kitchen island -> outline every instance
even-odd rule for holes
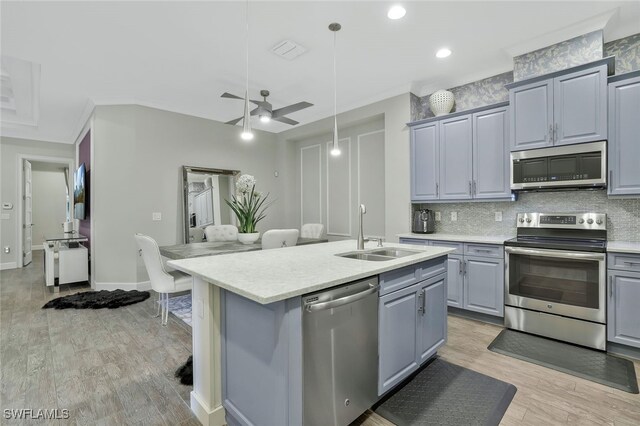
[[[203,425],[266,424],[299,425],[303,423],[302,395],[302,296],[307,294],[372,277],[380,278],[380,294],[391,299],[401,288],[406,294],[403,300],[418,300],[418,294],[427,298],[419,283],[437,278],[446,295],[446,270],[444,263],[451,249],[438,247],[419,247],[386,243],[386,248],[406,249],[416,251],[406,256],[378,261],[361,260],[336,256],[355,249],[356,241],[339,241],[330,243],[172,261],[168,262],[170,266],[193,276],[193,328],[194,388],[191,395],[191,408]],[[421,362],[413,363],[383,383],[382,387],[399,382],[402,375],[417,368]],[[443,335],[439,339],[439,346],[446,336],[446,317]],[[433,356],[436,350],[418,354]],[[366,250],[375,249],[375,244],[369,243]],[[394,355],[393,362],[403,357]],[[425,310],[424,302],[420,309]]]

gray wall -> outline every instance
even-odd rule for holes
[[[377,117],[384,117],[384,171],[380,170],[384,175],[384,221],[385,225],[384,236],[388,241],[397,241],[396,233],[407,232],[409,225],[407,218],[410,214],[409,137],[409,133],[406,123],[410,118],[410,97],[407,93],[337,115],[339,128],[343,129],[369,122]],[[300,221],[299,206],[299,191],[296,186],[300,178],[298,174],[296,142],[318,136],[321,139],[328,140],[326,136],[333,126],[333,116],[277,134],[280,142],[278,158],[287,201],[286,222],[292,226],[297,227]],[[353,211],[357,201],[352,197]]]
[[[604,45],[604,57],[615,56],[616,58],[616,74],[620,74],[636,70],[640,70],[640,33],[609,42]]]
[[[604,190],[588,191],[542,192],[522,193],[516,202],[479,202],[436,204],[415,204],[416,208],[426,208],[441,212],[442,220],[436,223],[436,232],[457,234],[476,235],[515,235],[516,214],[520,212],[541,212],[545,213],[566,212],[594,212],[607,214],[608,238],[611,240],[640,241],[640,199],[618,199],[608,198]],[[495,222],[494,213],[500,211],[503,215],[503,222]],[[451,212],[457,212],[459,219],[455,222],[451,222]]]
[[[276,201],[258,228],[262,230],[283,226],[284,206],[281,194],[281,179],[274,177],[278,148],[275,134],[257,131],[254,141],[246,142],[239,139],[240,128],[205,119],[138,106],[104,106],[95,109],[93,132],[94,165],[92,176],[94,244],[95,282],[98,287],[123,287],[148,280],[133,237],[136,232],[148,234],[157,240],[160,245],[181,243],[183,238],[181,175],[181,166],[186,165],[240,170],[257,178],[257,189],[271,193],[270,197]],[[161,212],[162,221],[151,221],[152,212]]]
[[[57,170],[46,169],[42,170],[34,163],[32,171],[32,180],[33,196],[32,201],[33,211],[33,233],[32,248],[42,250],[45,236],[62,232],[61,224],[66,221],[66,198],[67,196],[65,175],[60,166],[56,166]]]
[[[1,249],[0,258],[3,267],[15,267],[18,258],[16,253],[17,247],[17,226],[18,202],[17,196],[18,190],[18,155],[57,157],[66,159],[75,160],[75,146],[71,144],[65,144],[1,137],[0,142],[0,161],[1,167],[0,202],[9,202],[13,204],[13,210],[3,210],[2,214],[9,214],[9,219],[0,219],[0,245]],[[4,247],[9,247],[11,251],[9,254],[4,253]]]

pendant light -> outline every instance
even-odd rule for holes
[[[251,127],[250,119],[249,96],[249,14],[249,1],[247,0],[246,3],[246,85],[244,105],[243,130],[241,134],[241,138],[246,141],[252,140],[254,137]]]
[[[334,117],[333,140],[331,152],[331,155],[336,156],[340,155],[341,151],[339,147],[338,133],[337,118],[337,85],[336,62],[336,33],[341,29],[341,25],[338,23],[331,23],[328,28],[334,33],[333,58],[333,66],[334,88]]]

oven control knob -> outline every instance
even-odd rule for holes
[[[547,307],[550,309],[554,308],[553,307],[553,305],[551,304],[547,304]]]
[[[520,218],[519,221],[521,223],[525,222],[524,221],[524,218]]]
[[[588,224],[593,224],[594,220],[593,222],[593,219],[589,218],[587,221]]]
[[[579,219],[579,223],[582,224],[585,222],[584,219],[580,218],[582,219]]]
[[[601,225],[603,223],[601,219],[597,219],[596,222],[596,224]]]
[[[526,222],[529,223],[532,221],[531,218],[526,218]]]

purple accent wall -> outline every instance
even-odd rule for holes
[[[78,156],[78,167],[84,162],[86,170],[85,183],[87,190],[87,202],[85,208],[86,216],[86,220],[80,220],[80,225],[79,230],[80,234],[87,236],[89,240],[84,244],[90,251],[91,235],[91,204],[90,200],[91,186],[91,130],[89,130],[79,145]]]

